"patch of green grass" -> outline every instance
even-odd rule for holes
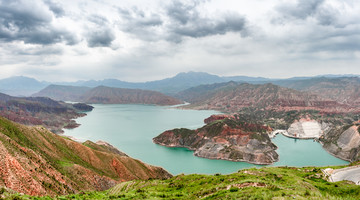
[[[70,167],[74,165],[74,163],[70,161],[66,160],[60,160],[56,162],[58,163],[58,164],[63,167]]]
[[[76,194],[56,197],[56,199],[185,199],[268,199],[360,199],[360,186],[345,181],[333,183],[328,182],[322,178],[321,168],[311,167],[298,168],[282,167],[272,167],[268,168],[256,168],[241,170],[237,173],[226,175],[217,174],[215,175],[201,175],[197,174],[183,175],[179,175],[166,180],[138,180],[121,183],[107,191],[97,192],[83,192]],[[21,196],[21,198],[28,199],[47,199],[50,197],[37,197]]]

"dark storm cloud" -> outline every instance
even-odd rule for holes
[[[202,17],[197,7],[204,1],[191,1],[186,3],[181,1],[173,1],[165,7],[162,15],[151,13],[146,13],[138,8],[134,8],[130,10],[120,9],[119,10],[121,17],[125,22],[121,28],[124,31],[132,34],[143,40],[159,40],[164,39],[173,42],[182,42],[183,37],[198,38],[214,35],[222,35],[228,32],[239,32],[243,36],[247,34],[246,25],[246,18],[237,13],[223,13],[216,17]]]
[[[39,44],[47,45],[56,43],[65,42],[69,45],[75,44],[78,42],[77,38],[67,31],[58,29],[51,24],[53,17],[51,13],[45,5],[46,4],[38,4],[32,5],[25,1],[17,0],[12,1],[0,0],[0,40],[8,42],[17,41],[24,41],[24,43]]]

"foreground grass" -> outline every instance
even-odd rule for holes
[[[139,180],[121,183],[107,191],[97,192],[94,191],[64,196],[60,196],[52,198],[48,197],[40,197],[22,196],[18,194],[6,194],[5,199],[29,199],[33,200],[37,199],[41,200],[48,199],[144,199],[360,199],[360,187],[350,182],[345,181],[334,183],[327,182],[324,178],[320,168],[316,167],[295,168],[285,167],[270,167],[272,168],[248,169],[242,170],[237,173],[226,175],[214,174],[216,175],[199,175],[195,174],[189,175],[179,175],[167,180],[151,180],[143,181]]]

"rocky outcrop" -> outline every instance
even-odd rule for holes
[[[212,115],[209,117],[205,119],[204,118],[204,123],[208,124],[214,121],[226,119],[228,118],[229,119],[235,119],[234,115],[218,114],[216,115]]]
[[[360,135],[359,130],[360,125],[359,124],[350,126],[335,127],[327,134],[321,140],[323,144],[323,147],[329,152],[335,156],[341,158],[341,159],[351,161],[351,162],[360,160]]]
[[[256,124],[250,124],[243,122],[237,121],[233,119],[225,118],[226,119],[214,121],[197,130],[181,129],[177,129],[166,131],[153,139],[154,143],[170,147],[184,147],[194,151],[194,155],[197,156],[212,159],[220,159],[234,161],[243,161],[256,164],[271,164],[274,162],[278,161],[278,154],[274,151],[277,149],[276,145],[272,143],[267,132],[269,127]]]
[[[29,127],[14,123],[10,121],[0,117],[0,187],[6,187],[21,193],[32,195],[59,195],[73,193],[80,191],[93,190],[105,190],[121,182],[136,179],[146,179],[155,178],[164,179],[172,176],[162,168],[149,165],[134,159],[119,151],[107,143],[101,142],[97,144],[89,142],[82,144],[66,138],[64,138],[50,132],[42,127]]]
[[[318,138],[323,135],[330,131],[331,127],[330,125],[324,122],[320,123],[318,121],[311,119],[307,119],[301,118],[303,119],[297,120],[293,123],[292,123],[287,131],[288,136],[296,138],[308,139],[309,138]]]
[[[73,119],[86,115],[83,111],[91,111],[93,107],[82,103],[76,104],[70,104],[53,100],[49,98],[45,97],[26,97],[22,98],[18,97],[12,97],[4,94],[0,94],[0,115],[6,118],[19,123],[27,125],[42,125],[54,132],[59,133],[63,132],[62,128],[74,128],[80,126]]]

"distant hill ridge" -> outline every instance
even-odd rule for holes
[[[269,83],[267,84],[257,85],[245,83],[227,82],[229,83],[224,83],[208,85],[204,85],[192,88],[179,93],[177,97],[189,102],[193,104],[185,107],[196,109],[210,109],[219,110],[227,112],[235,112],[244,107],[254,107],[262,109],[287,110],[312,109],[330,112],[336,112],[359,111],[359,108],[345,104],[307,92],[282,87]]]
[[[169,96],[167,96],[159,92],[146,90],[135,89],[112,88],[104,86],[99,86],[90,90],[89,90],[82,95],[79,99],[82,102],[91,103],[114,104],[144,104],[167,105],[174,105],[184,103],[179,100]]]
[[[166,105],[171,105],[182,104],[183,102],[173,97],[168,96],[156,91],[137,89],[113,88],[112,87],[100,86],[94,88],[75,86],[51,85],[46,88],[35,94],[32,96],[43,96],[53,98],[58,100],[100,104],[143,104]]]

